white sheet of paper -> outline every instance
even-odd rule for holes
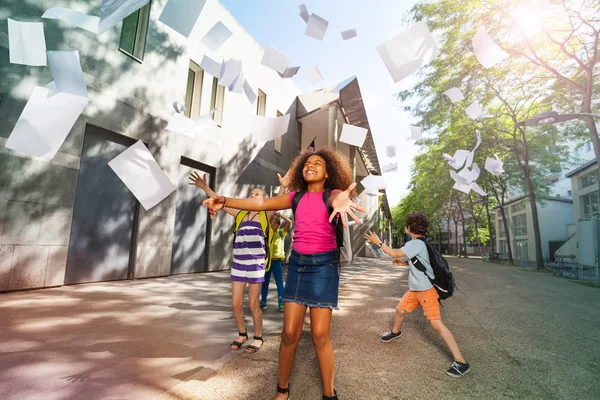
[[[101,9],[101,17],[100,19],[98,33],[101,34],[112,28],[128,16],[147,4],[149,0],[102,0]]]
[[[397,172],[398,170],[398,162],[394,162],[384,166],[382,170],[383,173],[388,173]]]
[[[472,41],[473,50],[477,59],[484,68],[488,69],[510,56],[500,48],[487,33],[486,29],[482,26],[477,32],[473,38]]]
[[[224,63],[222,69],[218,84],[225,87],[230,87],[234,83],[237,78],[242,72],[242,62],[239,60],[231,59]]]
[[[276,71],[281,74],[285,72],[291,60],[289,57],[277,49],[269,45],[264,51],[262,59],[261,64],[266,66]]]
[[[46,66],[46,46],[43,25],[41,22],[20,22],[8,18],[9,54],[10,63],[33,66]]]
[[[365,189],[369,192],[376,192],[382,189],[387,189],[387,184],[384,177],[380,175],[369,175],[361,180],[360,182]]]
[[[257,140],[269,141],[281,136],[287,132],[290,118],[290,114],[275,118],[252,115],[250,118],[250,131]]]
[[[471,187],[473,191],[474,191],[482,196],[487,196],[487,193],[475,182],[473,182]]]
[[[312,66],[304,68],[305,75],[308,81],[311,86],[323,80],[323,76],[321,74],[319,70],[316,66]]]
[[[466,183],[471,183],[477,180],[480,174],[480,170],[476,163],[473,163],[471,169],[467,167],[463,168],[458,174],[464,181]]]
[[[251,104],[254,104],[257,98],[256,94],[246,79],[243,86],[243,90],[246,96]]]
[[[308,23],[309,19],[310,16],[306,6],[304,5],[306,4],[302,4],[298,6],[299,8],[299,13],[302,19],[307,23]]]
[[[453,189],[460,191],[466,194],[469,194],[473,187],[474,183],[468,184],[464,184],[457,182],[454,183]]]
[[[77,96],[66,93],[60,93],[52,89],[40,87],[35,87],[11,134],[4,146],[22,153],[39,157],[48,160],[52,159],[59,149],[81,113],[89,101],[87,97]]]
[[[79,53],[76,49],[75,51],[47,51],[48,62],[50,67],[56,88],[60,92],[86,97],[88,96],[86,84],[82,69],[80,63]]]
[[[444,92],[445,95],[449,97],[453,104],[464,99],[464,96],[458,87],[454,87]]]
[[[390,145],[386,146],[386,156],[390,158],[395,157],[396,157],[397,148],[396,145]]]
[[[476,102],[472,102],[465,110],[465,111],[469,117],[473,119],[477,119],[479,117],[484,114],[484,112],[480,105]]]
[[[108,164],[146,210],[150,209],[163,200],[174,191],[176,190],[176,186],[171,181],[157,163],[142,141],[138,141],[133,145],[109,162]]]
[[[422,132],[421,127],[410,125],[412,126],[409,126],[411,134],[411,139],[416,140],[420,140],[422,137]]]
[[[240,70],[240,72],[234,81],[229,87],[229,91],[240,94],[244,92],[244,84],[245,80],[244,77],[243,70]]]
[[[341,34],[343,40],[348,40],[353,38],[357,36],[357,30],[355,29],[349,29],[351,30],[342,31]]]
[[[464,177],[460,176],[456,171],[452,170],[450,170],[450,175],[453,180],[457,183],[461,185],[467,185],[469,184]]]
[[[211,51],[215,51],[228,39],[232,36],[232,32],[221,22],[217,22],[207,33],[203,38],[202,41]]]
[[[44,12],[42,18],[62,20],[70,25],[78,27],[94,33],[98,34],[99,30],[100,17],[88,15],[71,9],[60,7],[52,7]]]
[[[222,64],[213,60],[205,55],[202,60],[200,64],[200,68],[205,72],[211,75],[211,76],[219,78],[221,76],[221,72]]]
[[[465,162],[469,156],[470,152],[469,151],[460,149],[461,150],[456,150],[456,151],[453,157],[445,153],[443,156],[449,163],[450,166],[455,169],[459,169],[463,167],[465,164]]]
[[[494,158],[487,157],[485,163],[484,167],[487,171],[496,176],[500,176],[503,172],[504,174],[503,163],[496,155],[494,160]]]
[[[215,109],[213,109],[207,114],[200,116],[197,120],[193,120],[184,116],[183,114],[178,113],[174,113],[171,117],[168,124],[165,129],[193,140],[200,134],[217,126],[217,123],[212,119]]]
[[[296,75],[300,68],[299,66],[295,67],[290,67],[286,68],[283,74],[281,74],[279,75],[283,78],[291,78]]]
[[[168,0],[159,17],[159,20],[185,37],[188,38],[197,21],[200,14],[207,0]]]
[[[440,53],[437,45],[427,26],[424,22],[419,22],[406,31],[387,41],[377,47],[378,52],[394,82],[399,82],[436,58]]]
[[[342,131],[339,141],[358,147],[362,147],[368,133],[368,129],[348,124],[343,124]]]
[[[307,28],[305,32],[306,35],[314,38],[320,40],[322,40],[326,32],[328,25],[328,21],[313,13],[310,16],[307,22]]]

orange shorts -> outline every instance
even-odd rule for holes
[[[441,318],[439,303],[439,296],[433,287],[424,291],[413,291],[409,290],[405,293],[400,302],[400,307],[407,312],[411,312],[420,305],[422,306],[425,317],[429,320],[440,320]]]

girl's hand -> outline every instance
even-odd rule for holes
[[[189,185],[194,185],[204,190],[204,189],[208,187],[206,180],[206,175],[203,175],[201,178],[197,171],[195,171],[190,174],[189,181],[190,179]]]
[[[404,260],[396,259],[394,259],[393,262],[394,265],[399,266],[408,266],[408,262]]]
[[[343,226],[347,228],[347,218],[346,213],[350,215],[357,224],[361,223],[357,217],[352,210],[353,209],[357,210],[366,214],[366,210],[351,200],[350,194],[355,187],[357,183],[352,183],[347,190],[337,193],[333,199],[332,206],[334,210],[330,216],[330,221],[331,223],[337,214],[341,215]]]
[[[291,182],[291,170],[288,170],[283,178],[278,172],[277,175],[279,180],[280,186],[284,189],[288,188],[290,186]]]
[[[202,202],[202,206],[204,207],[208,207],[209,214],[211,219],[216,215],[219,210],[223,208],[226,200],[224,196],[217,196],[219,197],[214,197],[206,199]]]
[[[368,231],[368,232],[364,234],[364,238],[370,242],[376,245],[378,245],[382,242],[381,241],[377,235],[377,234],[371,231]]]

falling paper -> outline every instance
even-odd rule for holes
[[[229,87],[229,91],[236,93],[243,93],[244,89],[244,81],[245,83],[243,71],[240,68],[240,72],[234,81]]]
[[[341,32],[341,37],[342,35],[343,40],[348,40],[353,38],[357,36],[357,32],[356,29],[351,29],[349,30],[348,30]]]
[[[307,23],[308,23],[309,19],[309,13],[306,6],[304,4],[302,4],[298,6],[300,11],[299,13],[302,19]]]
[[[43,25],[43,23],[33,22],[19,22],[8,18],[9,54],[10,63],[34,66],[46,66],[46,46]]]
[[[315,14],[311,14],[308,20],[307,24],[307,28],[305,34],[318,40],[322,40],[325,34],[328,25],[328,21],[327,21]]]
[[[319,70],[316,66],[309,66],[311,67],[304,68],[305,75],[308,81],[311,86],[317,83],[322,80],[323,80],[323,76],[321,74]]]
[[[62,20],[70,25],[84,29],[97,34],[99,31],[99,26],[100,18],[96,16],[91,16],[71,9],[60,7],[52,7],[42,14],[42,18]]]
[[[509,57],[509,55],[500,48],[487,33],[484,27],[481,27],[473,38],[472,41],[473,50],[476,57],[483,67],[487,69],[490,68],[496,64]]]
[[[138,141],[133,145],[109,162],[108,164],[143,206],[145,210],[149,210],[177,189],[176,187],[162,170],[142,141]]]
[[[362,147],[368,133],[368,129],[348,124],[343,124],[342,132],[339,141],[358,147]]]
[[[463,179],[465,183],[470,183],[476,181],[480,174],[480,170],[476,163],[474,163],[473,162],[471,170],[467,167],[463,168],[458,174],[459,177]],[[450,171],[453,172],[455,171]]]
[[[207,0],[169,0],[162,11],[159,20],[182,35],[187,38],[190,34],[197,21],[200,14]]]
[[[497,158],[495,159],[488,157],[486,159],[484,167],[487,171],[496,176],[500,176],[503,172],[504,174],[503,163],[496,155],[495,157]]]
[[[264,51],[263,58],[262,56],[261,64],[266,66],[276,71],[281,74],[283,74],[289,64],[291,59],[287,56],[275,48],[269,45]]]
[[[464,99],[464,96],[460,90],[460,89],[454,87],[444,92],[445,95],[449,97],[453,104]]]
[[[394,82],[398,82],[408,76],[433,60],[440,54],[438,47],[426,24],[422,22],[419,22],[406,31],[387,41],[377,47],[378,52]]]
[[[48,160],[52,159],[59,149],[89,100],[87,97],[78,96],[65,93],[61,93],[49,88],[35,87],[11,134],[6,142],[5,147],[22,153],[39,157]]]
[[[218,84],[225,87],[230,87],[235,82],[237,78],[242,72],[242,62],[239,60],[231,59],[224,63]]]
[[[472,190],[474,190],[474,191],[482,196],[487,196],[487,193],[475,182],[473,182],[472,185]]]
[[[86,97],[88,94],[84,76],[80,64],[79,53],[76,51],[47,51],[48,62],[54,79],[54,83],[58,91],[75,95]]]
[[[386,189],[387,185],[384,177],[379,175],[370,175],[359,181],[365,189],[370,192],[376,192],[382,189]]]
[[[411,139],[416,140],[420,140],[422,137],[422,131],[420,127],[410,125],[412,126],[409,126],[411,134]]]
[[[385,173],[389,173],[396,172],[398,171],[398,163],[396,162],[394,162],[384,166],[382,170],[384,174]]]
[[[190,119],[179,113],[174,113],[170,119],[168,124],[165,129],[181,135],[187,138],[194,140],[197,136],[199,134],[212,128],[217,126],[217,123],[212,119],[215,109],[207,114],[201,116],[196,120]]]
[[[98,33],[102,34],[116,25],[121,21],[131,14],[147,4],[149,0],[102,0],[101,9],[101,20],[100,18]]]
[[[479,117],[484,114],[484,112],[480,105],[476,102],[472,102],[465,110],[465,111],[469,117],[473,119],[477,119]]]
[[[450,175],[453,180],[457,183],[463,185],[467,185],[468,183],[465,178],[461,177],[459,174],[452,170],[450,170]]]
[[[213,76],[218,78],[221,76],[221,72],[222,64],[217,62],[210,58],[206,56],[203,56],[203,58],[200,64],[200,68],[205,72]]]
[[[290,78],[296,75],[300,68],[299,66],[295,67],[290,67],[286,68],[283,74],[279,73],[282,78]]]
[[[225,25],[220,22],[217,22],[204,37],[201,41],[212,51],[216,51],[230,36],[231,38],[232,33]]]
[[[252,115],[251,117],[250,126],[250,131],[257,140],[269,141],[281,136],[287,132],[290,118],[290,114],[275,118]]]
[[[453,189],[460,191],[466,194],[469,194],[473,187],[474,183],[469,184],[465,184],[457,182],[454,183]]]
[[[448,155],[447,153],[443,154],[443,157],[447,160],[449,164],[452,168],[457,169],[462,168],[470,153],[469,151],[460,149],[462,150],[457,150],[453,156]]]
[[[244,81],[243,90],[246,96],[251,104],[254,104],[257,98],[257,96],[256,94],[250,85],[247,81]]]
[[[387,146],[386,147],[386,156],[390,158],[395,157],[397,149],[395,145],[389,145]]]

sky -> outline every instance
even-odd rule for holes
[[[303,1],[279,0],[219,0],[264,49],[270,44],[291,58],[290,66],[317,66],[325,79],[311,87],[307,81],[302,70],[292,79],[303,92],[309,92],[336,84],[352,76],[357,76],[381,167],[392,161],[386,157],[385,146],[392,144],[397,146],[398,172],[384,175],[386,180],[388,200],[391,207],[397,204],[408,191],[412,161],[419,149],[410,139],[409,124],[413,122],[393,96],[400,91],[407,89],[417,82],[410,76],[395,85],[377,52],[376,47],[410,27],[402,21],[406,13],[415,4],[414,0],[379,0],[372,2],[361,0],[308,0],[304,1],[309,13],[315,13],[329,22],[323,42],[304,35],[306,25],[299,15],[298,5]],[[340,32],[356,28],[359,35],[351,40],[343,41]]]

